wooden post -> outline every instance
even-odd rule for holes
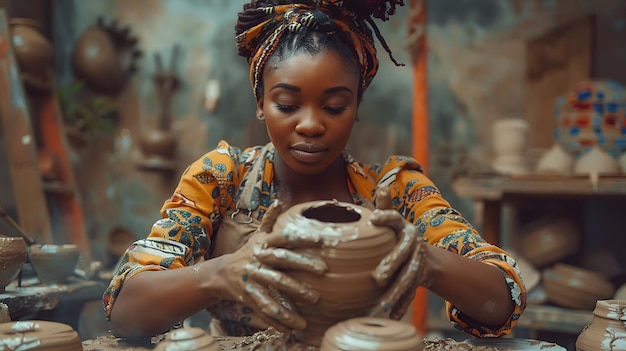
[[[428,133],[429,129],[428,98],[427,63],[426,18],[426,0],[411,0],[411,6],[409,22],[409,38],[413,40],[410,43],[412,53],[413,71],[413,116],[412,121],[413,155],[421,164],[427,173],[429,165],[429,142]],[[428,291],[422,287],[418,287],[412,306],[413,310],[413,323],[418,333],[424,337],[427,333],[428,305]]]

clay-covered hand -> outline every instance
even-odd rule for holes
[[[275,233],[271,231],[281,207],[277,202],[270,206],[265,215],[258,232],[252,235],[246,244],[234,253],[225,256],[225,277],[228,288],[222,292],[223,299],[235,301],[246,313],[241,315],[240,322],[261,329],[271,326],[283,332],[305,329],[306,321],[292,309],[288,300],[299,299],[311,303],[316,303],[320,295],[311,287],[290,277],[282,270],[300,270],[322,275],[328,267],[321,258],[298,253],[290,249],[321,246],[322,241],[319,236],[287,232]]]
[[[412,224],[405,220],[399,212],[392,208],[390,193],[388,187],[378,187],[376,194],[376,207],[371,220],[373,224],[391,227],[397,234],[398,242],[389,254],[381,261],[372,274],[378,286],[387,286],[392,278],[393,282],[385,293],[371,315],[387,315],[392,319],[400,319],[406,312],[415,295],[417,287],[424,284],[426,280],[423,274],[425,264],[424,260],[427,243],[418,235],[416,229]]]

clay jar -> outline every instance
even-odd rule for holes
[[[319,347],[326,329],[343,320],[364,316],[377,304],[385,288],[377,286],[371,274],[382,258],[391,251],[396,242],[396,234],[390,227],[373,225],[370,220],[373,211],[356,205],[337,201],[316,201],[302,203],[292,207],[278,217],[274,226],[274,232],[288,232],[296,235],[303,232],[312,232],[324,238],[324,246],[316,248],[300,249],[293,251],[303,252],[321,257],[327,264],[329,270],[322,276],[300,271],[288,271],[291,276],[312,286],[321,294],[318,303],[296,304],[295,308],[307,321],[307,327],[297,338],[303,343]]]
[[[21,71],[32,76],[41,76],[51,66],[52,58],[52,48],[50,42],[39,31],[39,22],[35,20],[24,18],[16,18],[10,20],[10,25],[13,45],[15,56]]]
[[[195,327],[186,327],[180,329],[174,330],[167,334],[164,340],[159,343],[154,351],[217,351],[221,350],[216,340],[203,330],[203,329]]]
[[[586,326],[577,338],[575,345],[577,351],[602,351],[606,350],[617,351],[622,351],[626,350],[626,300],[598,300],[593,311],[593,318],[590,324]]]
[[[70,244],[59,245],[47,244],[42,245],[36,244],[29,247],[30,262],[37,276],[43,284],[47,285],[67,283],[75,268],[79,257],[78,245]]]
[[[0,292],[4,292],[7,285],[17,277],[22,266],[27,260],[28,247],[22,238],[18,237],[8,237],[0,236],[0,252],[2,253],[0,256]]]
[[[359,317],[340,322],[327,330],[320,347],[320,351],[364,351],[368,350],[383,351],[412,351],[418,349],[422,344],[422,340],[418,335],[415,329],[412,325],[399,321],[387,319],[371,317]]]
[[[94,26],[84,31],[76,43],[72,55],[72,63],[75,74],[81,79],[92,89],[98,92],[111,95],[117,94],[124,86],[126,79],[122,60],[110,35],[104,29]]]
[[[48,321],[28,320],[0,324],[0,350],[31,350],[54,351],[82,351],[83,349],[80,337],[76,331],[70,326],[62,323]]]

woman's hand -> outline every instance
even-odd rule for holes
[[[426,280],[423,276],[425,252],[428,244],[419,237],[415,227],[404,219],[401,214],[392,208],[390,195],[388,187],[379,187],[376,193],[376,207],[371,220],[373,224],[391,227],[397,234],[398,242],[389,254],[383,259],[372,273],[372,275],[379,286],[386,286],[392,278],[393,283],[381,299],[378,305],[372,313],[373,315],[380,314],[387,315],[393,319],[400,319],[406,312],[415,295],[417,287],[425,284]]]
[[[320,246],[322,242],[318,236],[285,232],[277,233],[270,232],[280,211],[279,203],[274,203],[265,215],[259,231],[252,236],[245,245],[235,252],[224,256],[223,267],[223,277],[226,281],[221,292],[222,300],[221,304],[210,306],[209,310],[216,316],[221,316],[225,313],[229,314],[241,323],[262,329],[272,326],[281,331],[286,332],[305,329],[306,321],[294,311],[285,296],[294,299],[301,299],[310,303],[316,303],[320,295],[308,285],[295,280],[281,270],[285,269],[306,271],[321,275],[328,269],[323,259],[297,253],[289,249]]]

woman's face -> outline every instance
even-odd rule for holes
[[[359,78],[354,69],[347,66],[337,53],[328,50],[314,55],[303,53],[287,58],[278,65],[267,64],[263,78],[263,93],[257,103],[257,116],[265,122],[271,140],[284,162],[291,170],[304,175],[313,175],[322,172],[339,157],[347,144],[353,127],[357,119]]]

